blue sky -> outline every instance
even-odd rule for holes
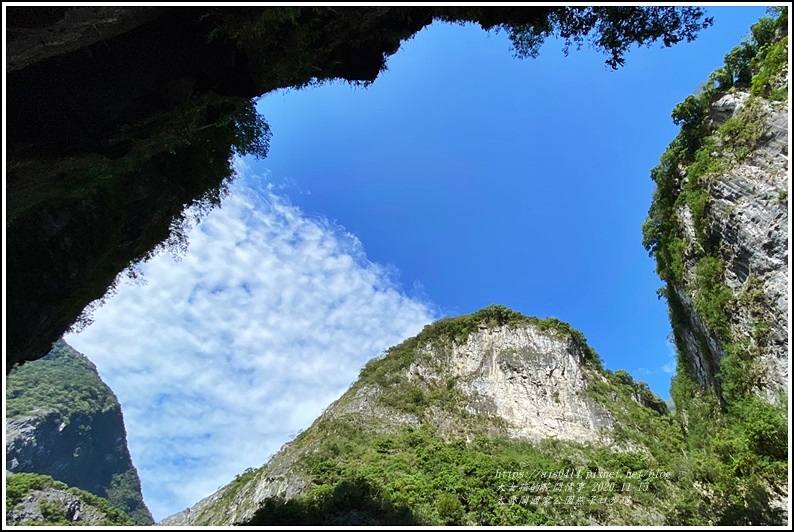
[[[366,90],[340,83],[267,95],[257,105],[275,134],[268,159],[238,161],[239,177],[229,198],[190,232],[190,250],[179,262],[164,254],[142,266],[143,283],[122,283],[116,295],[95,312],[95,324],[65,339],[94,362],[123,405],[132,455],[142,479],[145,499],[157,520],[190,506],[248,467],[258,467],[345,390],[365,362],[441,316],[468,313],[495,302],[529,315],[558,317],[582,331],[610,369],[624,368],[666,399],[673,369],[666,306],[654,293],[661,284],[641,243],[641,228],[654,188],[648,173],[677,131],[669,118],[672,108],[695,90],[765,11],[763,7],[709,7],[715,23],[694,42],[663,49],[657,45],[629,52],[625,66],[614,72],[604,65],[604,55],[585,49],[563,57],[561,44],[550,40],[536,60],[513,59],[507,37],[468,26],[435,25],[422,31],[389,60],[389,68]]]
[[[559,317],[582,331],[612,369],[625,368],[665,398],[669,396],[671,349],[665,341],[670,329],[664,301],[658,301],[654,291],[662,284],[641,244],[641,226],[647,214],[653,187],[649,174],[677,130],[669,117],[674,106],[694,92],[766,10],[762,7],[708,9],[716,22],[694,42],[665,49],[658,45],[629,52],[625,66],[616,72],[605,66],[602,54],[585,48],[564,58],[558,42],[547,42],[536,60],[516,60],[509,51],[507,36],[454,25],[436,25],[421,32],[389,60],[389,69],[367,90],[340,83],[303,91],[288,91],[264,97],[258,106],[274,131],[270,157],[251,166],[271,171],[273,181],[293,184],[289,197],[304,210],[333,218],[361,240],[371,261],[396,265],[404,287],[420,286],[445,314],[458,316],[497,302],[528,315]]]

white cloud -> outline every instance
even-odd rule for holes
[[[242,175],[232,188],[232,195],[190,232],[190,249],[180,263],[163,254],[142,267],[146,283],[122,285],[109,301],[94,312],[94,323],[78,335],[68,335],[65,340],[92,360],[123,405],[131,453],[142,480],[145,500],[157,520],[191,505],[223,485],[247,467],[259,466],[298,430],[305,428],[356,379],[360,366],[387,347],[417,333],[437,315],[425,297],[409,297],[395,284],[395,269],[368,262],[360,242],[342,228],[322,219],[310,218],[273,191],[266,180],[252,176],[244,164],[238,167]]]
[[[665,374],[669,375],[673,375],[676,373],[677,363],[677,351],[675,346],[671,338],[668,338],[666,345],[667,345],[667,362],[662,366],[662,370]]]

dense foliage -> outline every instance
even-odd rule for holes
[[[50,490],[64,491],[80,499],[83,504],[94,508],[103,514],[103,525],[124,526],[130,526],[135,524],[127,515],[109,504],[107,500],[77,488],[71,487],[48,476],[31,473],[8,474],[6,481],[6,511],[10,511],[26,497],[35,491]],[[53,525],[60,526],[74,524],[67,519],[66,508],[56,502],[43,499],[38,503],[43,517],[43,522],[24,522],[19,525]]]
[[[608,57],[605,63],[615,70],[626,62],[624,56],[632,45],[647,46],[660,39],[666,48],[682,41],[693,41],[700,30],[711,26],[713,19],[704,16],[703,10],[697,7],[649,6],[569,6],[550,9],[548,13],[536,20],[514,20],[496,22],[487,15],[492,8],[452,8],[442,15],[446,20],[479,22],[486,30],[495,27],[507,32],[518,57],[536,57],[545,39],[552,36],[564,39],[566,56],[572,45],[579,49],[586,41],[594,49],[604,52]]]
[[[63,340],[59,340],[44,359],[16,367],[6,380],[6,416],[10,418],[20,415],[34,415],[38,412],[42,413],[59,412],[63,422],[68,424],[73,414],[91,414],[119,407],[113,392],[100,379],[93,364],[86,358],[67,345]]]
[[[725,263],[721,253],[722,243],[709,232],[709,180],[750,156],[761,138],[764,113],[761,98],[774,101],[787,99],[787,7],[774,8],[775,18],[765,17],[751,27],[750,37],[726,55],[725,64],[711,75],[699,94],[687,98],[673,110],[673,121],[682,128],[652,172],[656,187],[647,221],[643,226],[643,244],[656,261],[658,274],[667,285],[659,293],[668,299],[670,317],[679,354],[677,375],[673,379],[671,394],[676,406],[676,417],[684,436],[685,461],[692,469],[693,479],[710,492],[711,511],[722,524],[761,524],[774,518],[769,502],[773,491],[786,484],[788,446],[786,396],[772,403],[757,394],[760,381],[759,346],[766,344],[767,315],[757,303],[760,294],[752,275],[738,294],[725,285]],[[683,331],[693,329],[678,292],[685,291],[712,337],[719,342],[726,356],[720,360],[712,359],[706,338],[699,337],[701,357],[718,378],[713,389],[702,389],[683,354],[687,349]],[[710,106],[723,95],[739,90],[751,93],[741,111],[715,128],[711,126]],[[731,317],[738,304],[750,310],[754,325],[751,337],[733,332]],[[695,242],[688,241],[681,217],[684,209],[690,212],[695,231]],[[702,504],[694,503],[684,522],[698,525],[703,519]]]
[[[306,456],[303,465],[315,484],[307,495],[288,501],[273,499],[267,501],[247,524],[268,525],[400,524],[405,525],[583,525],[598,523],[621,524],[655,523],[651,509],[658,496],[676,488],[669,477],[649,479],[649,471],[657,471],[655,459],[643,453],[615,452],[594,446],[548,440],[535,444],[526,441],[478,436],[470,440],[441,438],[430,424],[417,428],[405,428],[396,433],[373,433],[363,422],[351,419],[338,419],[317,427],[317,433],[306,438],[318,438],[319,448]],[[632,477],[628,473],[641,472]]]
[[[44,441],[37,441],[36,460],[27,472],[52,474],[58,479],[91,492],[108,501],[139,525],[152,524],[152,518],[142,500],[140,481],[130,460],[125,437],[117,438],[123,431],[120,406],[113,392],[100,378],[95,366],[85,357],[60,339],[46,357],[14,368],[6,380],[6,415],[8,419],[21,416],[37,419]],[[48,437],[47,431],[55,432],[55,438]],[[73,449],[83,457],[72,456]]]
[[[271,498],[264,503],[246,525],[383,525],[641,525],[721,524],[746,521],[765,522],[778,518],[768,506],[768,494],[753,492],[756,504],[743,511],[738,506],[724,507],[732,499],[723,497],[736,483],[715,484],[723,500],[704,493],[701,487],[713,464],[704,462],[702,453],[693,453],[679,419],[645,383],[636,381],[626,372],[592,368],[586,393],[609,410],[616,419],[611,445],[544,440],[537,443],[496,435],[484,417],[468,422],[457,407],[469,400],[461,395],[446,398],[438,389],[426,390],[412,385],[405,379],[393,378],[407,368],[403,359],[429,342],[463,341],[480,327],[536,327],[545,321],[528,318],[502,307],[493,306],[468,316],[438,322],[425,329],[422,336],[368,364],[352,391],[363,385],[377,386],[389,400],[381,404],[396,414],[410,412],[423,421],[420,427],[405,426],[382,412],[377,420],[354,413],[325,415],[292,443],[302,454],[294,472],[312,481],[310,491],[295,499]],[[442,411],[459,418],[456,429],[439,432],[430,413]],[[237,482],[221,495],[224,499],[240,492]],[[268,474],[266,468],[245,474],[259,479]],[[554,336],[559,329],[546,330]]]

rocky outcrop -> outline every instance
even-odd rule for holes
[[[719,494],[711,498],[717,520],[727,524],[781,524],[787,521],[788,484],[785,474],[788,454],[789,324],[789,196],[788,9],[775,8],[776,18],[763,18],[751,27],[747,39],[725,56],[725,65],[714,71],[698,93],[676,106],[672,118],[682,128],[651,173],[657,188],[643,229],[645,246],[656,259],[658,273],[666,285],[658,293],[667,297],[678,356],[678,367],[670,388],[677,415],[694,461],[712,462],[711,490]]]
[[[389,350],[384,357],[371,361],[362,371],[361,378],[304,433],[282,448],[262,469],[250,471],[187,510],[166,518],[159,525],[179,526],[202,525],[221,526],[249,522],[259,508],[270,500],[284,504],[308,493],[314,487],[313,476],[302,464],[320,450],[325,432],[331,427],[357,427],[375,440],[378,434],[392,435],[404,429],[417,430],[429,425],[445,439],[471,442],[480,437],[538,442],[549,440],[588,443],[613,449],[642,448],[613,440],[613,430],[620,423],[612,408],[624,400],[616,397],[610,406],[590,392],[594,383],[607,383],[611,374],[602,368],[596,354],[583,341],[583,337],[561,322],[524,317],[501,307],[490,307],[472,315],[442,321],[428,327],[419,336]],[[665,408],[660,399],[649,392],[631,397],[642,409]],[[348,515],[340,523],[352,522]]]
[[[141,525],[152,524],[153,520],[142,499],[140,482],[127,447],[126,434],[121,408],[114,395],[100,379],[92,363],[60,341],[47,357],[20,367],[9,375],[6,393],[7,407],[6,434],[6,470],[13,473],[35,473],[49,476],[68,485],[107,499]]]
[[[21,526],[41,525],[102,526],[128,524],[116,522],[100,508],[86,501],[79,494],[75,494],[63,489],[50,488],[35,490],[25,495],[22,501],[9,508],[6,514],[6,525]]]
[[[754,337],[757,323],[763,319],[769,329],[756,347],[759,351],[759,360],[764,369],[763,379],[757,386],[771,397],[788,387],[788,308],[789,300],[788,237],[789,227],[787,193],[789,188],[788,175],[788,132],[789,108],[787,102],[771,102],[760,100],[752,110],[759,125],[758,142],[750,154],[739,164],[716,176],[710,187],[710,207],[707,219],[711,230],[711,238],[720,242],[726,266],[724,280],[739,301],[745,294],[752,298],[748,305],[737,305],[731,320],[734,335],[741,337]],[[738,105],[732,113],[735,118],[742,110]]]
[[[662,294],[669,300],[673,331],[684,365],[678,369],[689,372],[703,390],[713,390],[724,410],[727,402],[754,393],[774,403],[788,388],[788,325],[789,286],[788,251],[789,135],[787,10],[777,9],[777,18],[763,18],[752,26],[748,38],[725,56],[725,65],[713,72],[698,94],[689,97],[673,110],[673,120],[682,128],[651,174],[657,186],[643,231],[645,247],[656,257],[658,274],[667,284]]]
[[[471,414],[497,417],[505,422],[505,429],[509,437],[530,439],[536,441],[546,438],[580,441],[600,442],[614,425],[614,419],[604,407],[585,393],[590,380],[600,378],[596,371],[587,368],[581,346],[569,337],[551,335],[535,327],[507,327],[484,329],[469,335],[465,342],[448,347],[429,345],[421,353],[435,363],[429,364],[419,362],[412,364],[408,372],[409,379],[433,383],[453,379],[461,392],[471,400],[467,408]]]
[[[538,441],[545,438],[556,438],[565,440],[605,442],[615,421],[608,410],[585,393],[590,380],[602,378],[587,365],[580,345],[570,338],[556,336],[529,325],[523,327],[484,328],[469,335],[464,342],[450,345],[431,343],[417,349],[419,360],[408,367],[404,375],[405,384],[428,390],[454,383],[454,389],[466,398],[464,409],[471,415],[497,419],[499,430],[491,430],[491,434]],[[345,401],[338,402],[325,416],[354,414],[378,420],[386,418],[398,423],[418,427],[422,421],[419,415],[393,412],[378,401],[384,390],[379,387],[361,386]],[[441,409],[433,409],[432,422],[444,435],[460,435],[459,417]]]
[[[788,320],[789,288],[788,250],[788,103],[751,98],[748,92],[737,91],[721,98],[713,104],[710,126],[717,136],[721,135],[719,128],[730,119],[744,123],[752,118],[754,142],[751,151],[737,161],[730,137],[723,139],[723,148],[713,154],[715,158],[725,158],[730,162],[707,181],[708,207],[701,222],[707,230],[701,240],[708,242],[724,265],[721,282],[730,290],[732,303],[726,311],[731,338],[751,339],[758,370],[754,387],[772,400],[788,386]],[[726,354],[723,341],[704,321],[693,302],[698,290],[698,263],[702,256],[702,244],[697,237],[690,206],[683,204],[677,208],[686,248],[682,283],[670,283],[685,312],[687,327],[676,329],[691,369],[703,386],[720,388],[718,373]]]
[[[229,484],[184,511],[167,517],[157,524],[163,526],[228,526],[250,519],[263,501],[279,497],[289,500],[306,493],[311,488],[311,482],[307,475],[302,475],[300,469],[294,466],[303,453],[293,445],[287,444],[268,462],[266,467],[245,472]]]

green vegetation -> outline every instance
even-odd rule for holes
[[[650,523],[654,521],[651,509],[658,495],[677,488],[669,479],[627,478],[627,471],[652,471],[652,464],[643,454],[613,452],[593,446],[549,440],[537,444],[505,438],[442,439],[429,424],[389,434],[374,433],[359,425],[356,432],[347,431],[353,421],[324,423],[318,447],[303,457],[302,466],[313,480],[313,487],[306,495],[286,502],[276,498],[267,501],[245,525],[330,525],[351,523],[373,525],[585,525],[594,522],[617,524]],[[617,476],[613,493],[599,492],[606,485],[596,480],[609,472]],[[630,489],[632,504],[604,502],[609,498],[627,494]],[[561,501],[573,496],[574,504],[543,504],[547,497]]]
[[[151,525],[152,519],[142,499],[140,481],[130,461],[125,438],[119,440],[115,438],[118,433],[102,433],[106,430],[123,431],[120,406],[114,394],[100,378],[93,363],[59,339],[46,357],[14,368],[6,380],[6,415],[9,420],[17,415],[36,418],[53,432],[57,430],[55,439],[46,438],[48,460],[37,462],[37,471],[53,474],[59,479],[92,492],[122,511],[138,525]],[[71,455],[73,448],[69,445],[85,445],[98,453],[97,460],[104,460],[102,467],[93,469],[90,473],[83,469],[87,464],[83,461],[81,467]],[[108,419],[116,419],[118,425],[108,424]],[[69,442],[60,447],[61,440]]]
[[[31,415],[38,411],[42,413],[56,412],[60,413],[62,422],[68,424],[74,414],[91,414],[118,408],[118,403],[113,393],[100,379],[93,364],[66,344],[62,339],[53,345],[52,351],[44,359],[16,367],[10,374],[6,382],[6,416],[10,418],[20,415]]]
[[[544,40],[552,35],[565,40],[564,53],[568,55],[571,45],[578,49],[586,42],[593,48],[605,53],[608,57],[606,64],[615,69],[625,63],[624,55],[632,45],[647,46],[660,39],[666,48],[682,41],[692,42],[700,30],[712,26],[712,18],[703,18],[703,10],[697,7],[685,7],[681,8],[656,6],[639,8],[622,6],[571,6],[546,10],[540,9],[534,16],[530,9],[520,14],[514,11],[508,13],[507,20],[498,20],[494,15],[496,10],[489,7],[468,7],[448,8],[440,10],[440,19],[456,22],[477,22],[486,30],[493,28],[507,32],[517,56],[521,58],[536,57]]]
[[[701,318],[710,328],[718,338],[725,339],[729,337],[730,333],[728,317],[733,298],[733,292],[724,284],[724,265],[720,257],[708,255],[701,258],[698,263],[695,271],[697,291],[694,301],[695,308]]]
[[[119,509],[137,525],[148,525],[152,524],[152,517],[144,503],[141,487],[140,480],[136,471],[133,467],[120,473],[114,474],[111,479],[110,484],[106,489],[106,498],[112,506]]]
[[[681,431],[683,447],[675,462],[688,481],[699,483],[707,495],[675,507],[682,524],[710,524],[705,520],[709,511],[714,517],[712,524],[759,524],[775,522],[779,517],[768,501],[786,482],[788,445],[786,399],[783,395],[772,403],[758,395],[764,372],[759,361],[761,349],[767,342],[768,323],[758,301],[764,297],[751,275],[741,293],[735,293],[725,284],[725,264],[721,254],[721,242],[709,231],[709,184],[712,178],[752,155],[762,137],[765,115],[761,99],[782,100],[787,92],[787,7],[772,8],[776,18],[764,18],[751,27],[751,37],[725,56],[725,65],[714,72],[699,95],[689,97],[673,110],[673,121],[682,128],[650,174],[657,185],[643,232],[643,244],[657,262],[657,273],[668,285],[659,293],[666,296],[679,356],[677,374],[672,381],[671,394],[676,410],[673,416]],[[710,105],[726,93],[740,90],[751,93],[741,111],[714,129],[709,114]],[[701,360],[718,379],[713,388],[703,389],[692,372],[684,354],[688,351],[684,330],[698,337]],[[708,342],[693,324],[673,287],[685,290],[711,337],[718,341],[725,357],[712,356]],[[749,312],[755,324],[751,338],[733,331],[731,320],[738,305]],[[695,242],[688,241],[679,210],[687,206],[695,229]]]
[[[776,39],[776,36],[787,31],[788,21],[788,9],[784,6],[779,6],[771,9],[778,16],[774,19],[769,18],[761,20],[753,29],[753,40],[758,46],[757,52],[752,59],[751,66],[754,73],[751,82],[751,93],[756,96],[761,96],[774,101],[782,101],[788,99],[788,91],[787,76],[783,75],[787,70],[788,34]]]
[[[311,428],[296,438],[292,445],[300,456],[295,472],[313,485],[305,495],[287,501],[279,497],[267,500],[245,525],[336,525],[353,523],[371,525],[562,525],[715,524],[722,514],[714,512],[715,503],[699,490],[705,471],[715,467],[706,454],[697,453],[693,460],[686,431],[682,428],[680,415],[670,413],[664,401],[650,391],[646,383],[636,381],[625,371],[591,370],[586,393],[604,406],[616,419],[612,446],[545,440],[538,443],[508,438],[483,415],[467,423],[462,413],[469,399],[460,394],[443,395],[456,384],[444,376],[432,386],[394,378],[410,359],[432,368],[432,361],[416,353],[431,343],[439,349],[450,342],[465,342],[462,330],[472,334],[481,328],[509,324],[515,327],[545,323],[553,336],[570,328],[556,321],[531,319],[502,307],[493,306],[465,317],[441,320],[425,328],[419,336],[389,350],[385,357],[369,363],[356,383],[340,402],[364,384],[378,386],[388,400],[380,403],[396,412],[413,413],[422,423],[418,428],[394,423],[387,413],[375,420],[355,414],[337,414],[319,419]],[[456,428],[440,434],[434,424],[439,412],[454,417]],[[777,428],[769,418],[758,432],[757,441],[778,437]],[[768,498],[750,509],[772,520],[775,516],[760,509]],[[725,481],[718,488],[728,490],[738,486]],[[737,523],[747,516],[732,508]],[[576,502],[561,503],[569,497]]]
[[[70,524],[67,514],[67,509],[62,505],[54,501],[44,499],[39,502],[39,506],[42,516],[43,522],[49,525],[65,526]]]
[[[121,526],[130,526],[135,524],[127,515],[109,504],[107,500],[77,488],[71,487],[48,476],[31,473],[19,473],[6,476],[6,510],[10,511],[27,496],[35,491],[50,490],[63,491],[81,499],[83,503],[96,509],[104,515],[103,522],[98,524]],[[26,524],[66,525],[73,524],[67,519],[66,508],[54,501],[40,500],[39,505],[44,521],[41,523],[35,522],[21,523]]]
[[[615,440],[624,443],[637,443],[652,450],[652,454],[670,458],[677,446],[676,442],[665,442],[660,439],[663,435],[671,433],[670,427],[671,419],[667,406],[663,400],[653,393],[644,381],[636,381],[623,369],[614,373],[604,369],[605,380],[595,380],[588,385],[587,393],[598,401],[616,416],[619,422],[615,430]]]

